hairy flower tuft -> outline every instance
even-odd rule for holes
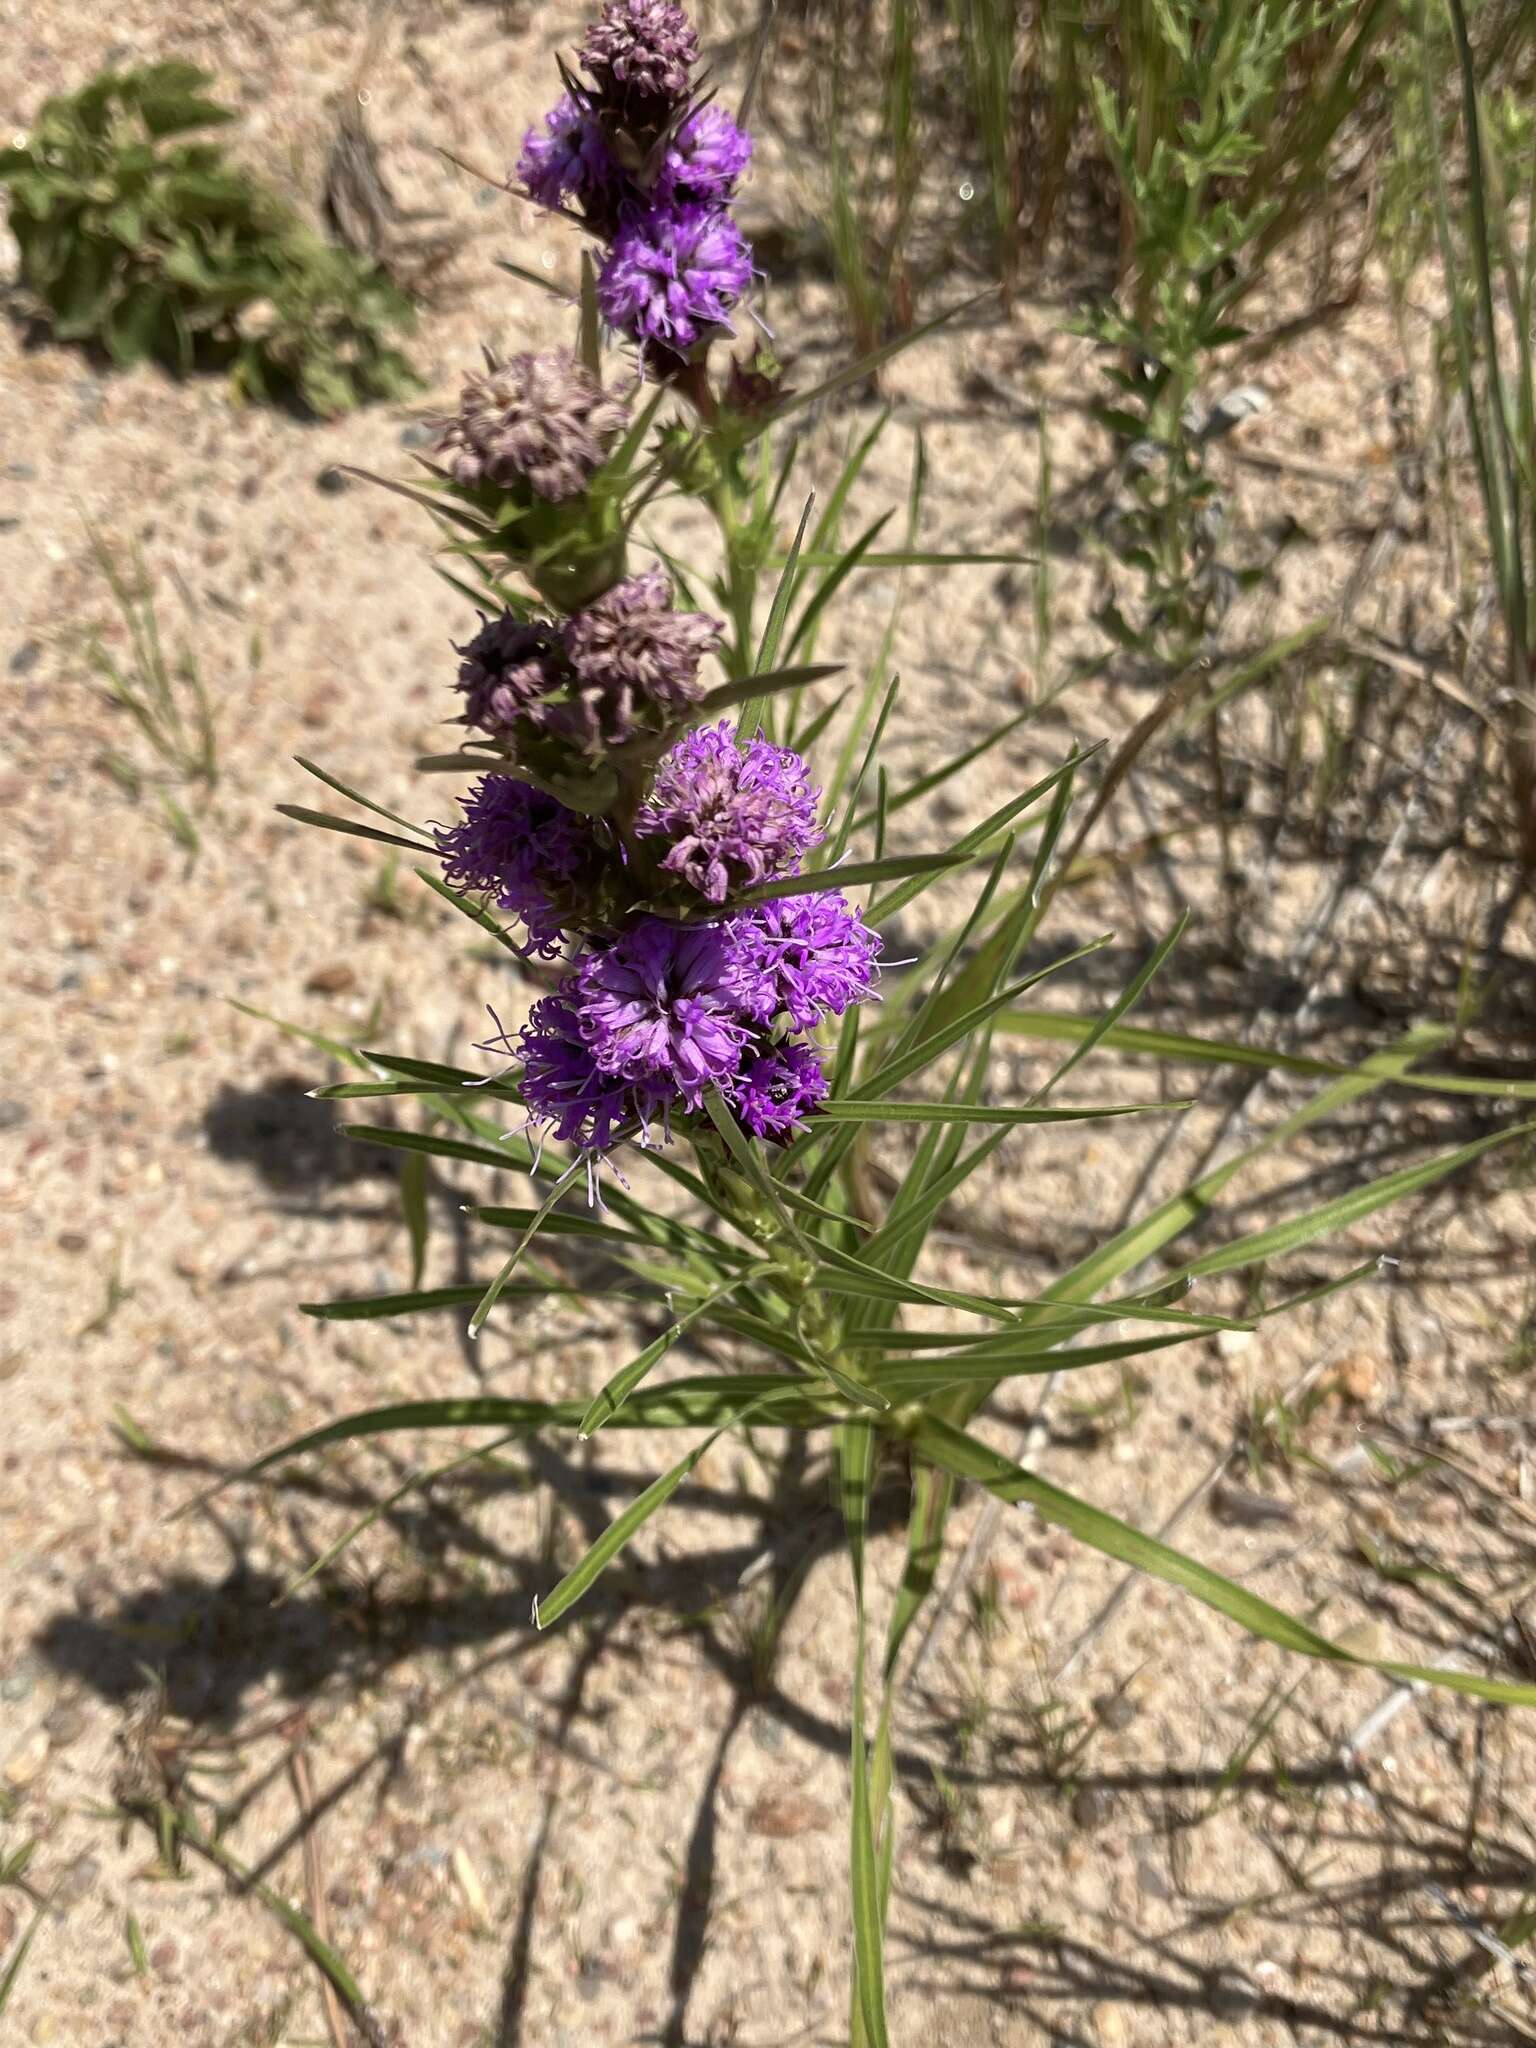
[[[576,679],[577,703],[554,712],[550,723],[574,728],[571,735],[591,748],[620,745],[640,731],[654,731],[699,700],[703,690],[698,678],[699,663],[721,640],[721,626],[703,614],[673,611],[670,581],[658,567],[621,582],[565,623],[564,648]]]
[[[684,120],[666,151],[655,188],[657,197],[667,202],[702,201],[721,204],[731,197],[750,162],[753,146],[750,136],[713,100],[695,109]]]
[[[722,207],[690,202],[674,205],[661,204],[629,218],[617,232],[596,284],[599,306],[608,323],[640,342],[656,344],[682,356],[717,328],[730,332],[729,315],[751,281],[751,253],[736,223]]]
[[[581,1034],[600,1072],[675,1093],[691,1107],[711,1083],[720,1083],[735,1072],[751,1032],[740,1016],[736,993],[737,962],[730,933],[718,926],[682,927],[649,916],[583,958],[569,982]]]
[[[662,761],[636,823],[639,834],[671,840],[662,868],[685,879],[711,903],[723,903],[732,890],[797,872],[804,853],[823,837],[817,825],[818,792],[810,784],[804,759],[792,749],[776,747],[759,732],[742,751],[729,721],[689,732]]]
[[[619,182],[620,170],[600,123],[591,111],[566,93],[543,118],[542,133],[537,123],[526,131],[517,166],[517,177],[530,198],[543,207],[555,209],[568,197],[579,201],[600,200]]]
[[[652,103],[681,100],[688,90],[691,71],[699,56],[699,39],[683,8],[668,0],[607,0],[599,20],[589,30],[578,54],[581,66],[594,81],[606,101],[621,106],[638,101]]]
[[[525,482],[539,497],[556,503],[584,493],[628,419],[626,404],[605,392],[596,377],[569,351],[557,350],[539,354],[521,353],[470,376],[464,384],[458,414],[444,425],[436,452],[454,481],[467,486],[487,482],[508,490]]]
[[[521,622],[511,611],[492,619],[483,619],[479,633],[457,650],[462,657],[457,681],[465,700],[464,722],[492,734],[505,735],[535,703],[563,679],[564,667],[558,629],[544,621]]]
[[[603,861],[589,822],[551,796],[509,775],[484,776],[462,801],[463,822],[435,833],[446,882],[457,890],[488,895],[502,909],[521,919],[528,926],[529,951],[551,958],[561,949],[569,906],[591,892]]]
[[[592,1151],[607,1150],[625,1126],[665,1114],[666,1100],[655,1091],[637,1087],[600,1070],[582,1034],[580,1016],[562,987],[562,992],[540,999],[532,1009],[517,1046],[524,1063],[519,1089],[532,1121],[546,1126],[556,1139]]]
[[[798,1030],[809,1030],[827,1016],[840,1014],[869,995],[877,973],[881,938],[865,924],[860,913],[838,890],[826,890],[758,905],[740,914],[742,927],[751,932],[751,956],[766,992],[760,1013],[764,1022],[782,1011]]]
[[[825,1098],[830,1084],[813,1047],[791,1040],[769,1046],[764,1052],[745,1062],[727,1092],[738,1119],[751,1135],[781,1140],[803,1124],[810,1111]]]

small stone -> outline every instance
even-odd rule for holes
[[[1257,2005],[1259,1994],[1236,1970],[1224,1969],[1215,1973],[1208,1987],[1208,2002],[1213,2015],[1220,2019],[1235,2020],[1245,2017]]]
[[[1113,1795],[1103,1786],[1086,1784],[1079,1787],[1072,1800],[1071,1813],[1073,1824],[1082,1831],[1092,1831],[1104,1826],[1112,1816],[1114,1808]]]
[[[433,444],[437,436],[431,427],[422,422],[412,422],[403,429],[400,437],[401,445],[409,449],[425,447]]]
[[[252,501],[259,495],[261,488],[261,479],[259,475],[251,474],[242,479],[238,487],[239,496],[246,502]]]
[[[782,1748],[784,1741],[783,1723],[774,1716],[758,1711],[751,1716],[750,1727],[751,1738],[757,1747],[768,1752],[775,1752]]]
[[[0,1700],[13,1704],[25,1701],[34,1690],[39,1676],[39,1668],[33,1659],[24,1656],[0,1680]]]
[[[59,2021],[50,2015],[44,2014],[33,2023],[29,2037],[34,2044],[46,2044],[61,2038],[61,2027]]]
[[[1244,1330],[1222,1330],[1216,1337],[1216,1348],[1222,1359],[1231,1362],[1242,1356],[1253,1346],[1255,1339],[1253,1332]]]
[[[40,644],[35,641],[28,641],[21,646],[11,658],[8,668],[12,674],[21,675],[27,674],[37,665],[42,653]]]
[[[101,1865],[93,1856],[82,1856],[71,1863],[57,1885],[54,1896],[61,1905],[68,1906],[78,1903],[92,1890],[101,1873]]]
[[[825,1830],[832,1824],[833,1816],[825,1804],[802,1793],[793,1792],[780,1795],[765,1795],[757,1800],[747,1816],[747,1826],[752,1833],[774,1839],[790,1839],[805,1833]]]
[[[1137,1717],[1138,1709],[1136,1701],[1124,1690],[1098,1696],[1093,1703],[1095,1714],[1101,1725],[1112,1732],[1124,1732]]]
[[[24,462],[9,462],[5,467],[4,475],[9,481],[25,482],[35,480],[37,472],[33,466]]]
[[[493,205],[500,199],[505,196],[502,188],[490,185],[483,185],[477,189],[475,196],[475,204],[483,208]]]
[[[218,535],[223,529],[223,521],[213,509],[207,506],[199,506],[196,515],[196,522],[200,531],[209,536]]]
[[[51,1709],[43,1724],[53,1749],[62,1750],[76,1742],[84,1732],[87,1724],[87,1716],[84,1706],[77,1700],[62,1697]]]
[[[31,1112],[27,1104],[18,1100],[0,1100],[0,1130],[7,1130],[19,1127],[29,1121]]]
[[[1151,1857],[1139,1854],[1135,1860],[1135,1871],[1138,1890],[1145,1896],[1160,1900],[1167,1900],[1171,1895],[1171,1886],[1169,1880]]]
[[[1366,1405],[1377,1392],[1378,1376],[1378,1362],[1370,1353],[1356,1353],[1345,1359],[1328,1377],[1328,1383],[1334,1388],[1352,1405]]]
[[[49,1751],[49,1736],[41,1729],[37,1729],[13,1754],[5,1765],[3,1775],[5,1783],[19,1790],[32,1783],[43,1770]]]
[[[325,495],[340,495],[351,488],[352,480],[338,467],[331,465],[321,470],[316,477],[316,488]]]
[[[357,987],[357,971],[347,963],[336,963],[315,970],[306,981],[306,990],[311,993],[335,995],[350,992]]]

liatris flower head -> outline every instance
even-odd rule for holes
[[[654,189],[657,199],[670,205],[689,200],[721,204],[732,196],[752,157],[752,140],[716,102],[710,101],[694,109],[684,118],[666,149]]]
[[[620,228],[598,277],[598,305],[608,322],[642,344],[651,344],[681,358],[718,332],[732,332],[728,316],[751,282],[751,251],[734,221],[723,207],[694,203],[660,204],[627,219]]]
[[[708,1086],[724,1082],[736,1071],[752,1034],[741,1013],[738,985],[740,962],[733,932],[724,926],[679,926],[645,916],[607,945],[595,947],[584,956],[569,981],[580,1033],[600,1073],[674,1094],[690,1107],[697,1103]]]
[[[827,1015],[838,1015],[870,995],[878,970],[880,936],[865,924],[859,911],[839,891],[827,889],[756,905],[742,915],[751,932],[752,961],[762,990],[760,1015],[765,1023],[782,1012],[798,1030],[810,1030]],[[743,987],[754,987],[750,976],[744,972]]]
[[[551,795],[511,775],[495,774],[482,778],[463,801],[464,821],[435,834],[446,881],[452,888],[485,896],[527,925],[529,951],[547,958],[559,953],[573,920],[592,916],[611,889],[616,860],[607,854],[591,821],[568,808]]]
[[[523,621],[510,611],[495,618],[483,618],[479,632],[458,650],[462,658],[456,682],[464,697],[464,722],[492,735],[507,736],[541,698],[560,686],[566,674],[559,630],[546,620]]]
[[[623,175],[597,116],[575,96],[567,92],[543,118],[543,134],[537,124],[527,130],[517,165],[517,176],[529,196],[540,206],[557,210],[567,198],[580,202],[587,211],[601,211],[610,204]]]
[[[504,363],[489,356],[487,370],[472,374],[465,382],[457,415],[445,424],[436,452],[453,481],[467,487],[489,484],[506,491],[525,486],[538,498],[556,504],[584,494],[627,420],[627,410],[570,351],[556,351],[516,354]]]
[[[698,37],[684,9],[670,0],[607,0],[599,20],[590,28],[578,54],[580,64],[595,84],[600,100],[607,108],[652,122],[664,119],[666,109],[685,98],[699,51]]]
[[[573,677],[572,701],[540,711],[541,723],[594,753],[625,744],[641,734],[661,732],[685,713],[704,693],[698,674],[701,659],[719,644],[722,628],[705,614],[673,611],[671,584],[662,569],[654,568],[622,581],[565,623],[563,646]]]
[[[759,732],[741,749],[734,726],[724,722],[689,732],[659,764],[649,794],[635,821],[639,835],[670,840],[661,868],[684,879],[708,901],[721,905],[733,890],[798,871],[802,856],[823,837],[817,825],[818,792],[810,785],[805,762],[793,749],[776,747]]]
[[[824,1099],[830,1086],[819,1057],[811,1046],[791,1039],[773,1044],[745,1062],[727,1090],[732,1107],[744,1128],[755,1137],[782,1140],[803,1125],[810,1111]]]
[[[668,1095],[600,1071],[582,1034],[580,1014],[563,990],[536,1002],[516,1046],[524,1064],[519,1089],[532,1121],[543,1126],[558,1140],[591,1152],[607,1151],[627,1128],[666,1114]]]

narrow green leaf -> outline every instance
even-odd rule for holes
[[[434,856],[437,849],[419,838],[409,838],[296,805],[281,803],[274,807],[282,815],[297,822],[402,848],[413,853]]]
[[[817,1122],[841,1123],[905,1122],[925,1124],[969,1124],[984,1123],[1012,1125],[1080,1121],[1149,1113],[1165,1113],[1190,1107],[1189,1100],[1056,1108],[1034,1107],[993,1107],[977,1104],[951,1104],[939,1102],[908,1103],[846,1098],[822,1103],[815,1113]]]
[[[1294,1653],[1335,1663],[1372,1668],[1409,1683],[1439,1685],[1479,1698],[1536,1707],[1536,1685],[1493,1680],[1476,1674],[1366,1657],[1343,1648],[1301,1621],[1193,1559],[1054,1486],[935,1416],[923,1416],[913,1425],[913,1449],[956,1476],[978,1482],[1006,1502],[1027,1502],[1046,1520],[1104,1554],[1186,1592],[1253,1635]]]

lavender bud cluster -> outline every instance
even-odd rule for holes
[[[718,333],[732,332],[729,315],[751,285],[751,251],[730,211],[730,203],[751,159],[751,139],[716,102],[695,95],[698,39],[683,9],[667,0],[609,0],[577,53],[585,79],[568,78],[570,89],[526,136],[516,172],[526,193],[542,207],[572,212],[608,246],[597,282],[598,305],[609,324],[641,345],[642,358],[663,375]]]

